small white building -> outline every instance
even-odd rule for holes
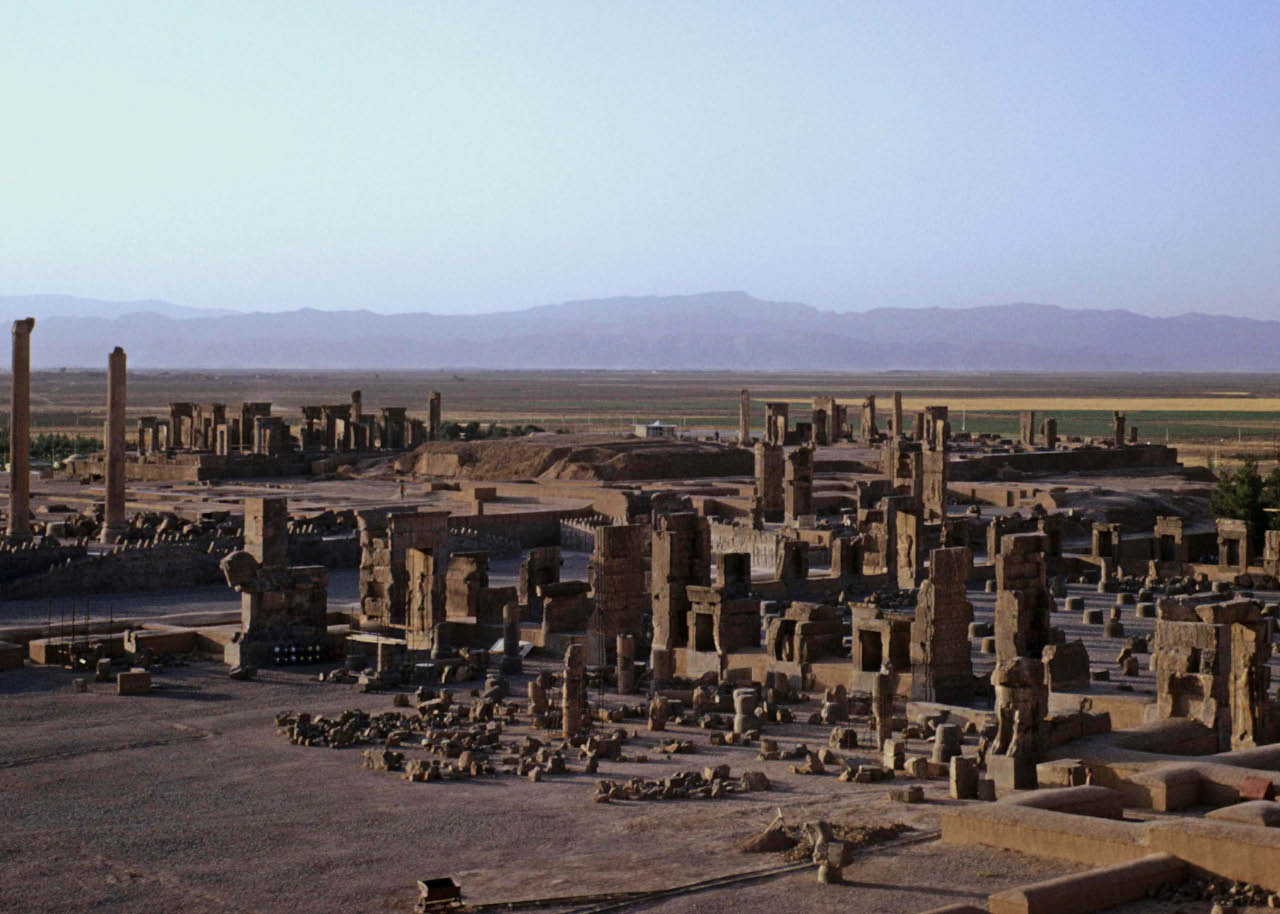
[[[638,424],[634,426],[634,433],[637,438],[675,438],[677,426],[656,420],[650,424]]]

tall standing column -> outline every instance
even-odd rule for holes
[[[102,542],[114,542],[125,527],[125,418],[126,396],[126,355],[122,347],[117,347],[109,354],[107,404],[105,482],[105,504]]]
[[[744,447],[751,446],[750,421],[751,416],[750,395],[748,389],[744,389],[740,391],[739,408],[739,445]]]
[[[442,397],[440,391],[431,391],[429,399],[428,430],[427,428],[428,440],[433,441],[440,440],[441,434],[442,404]]]
[[[29,317],[12,324],[12,375],[10,417],[10,458],[8,535],[16,537],[29,537],[31,533],[29,514],[29,490],[30,468],[29,447],[30,425],[30,336],[35,324],[34,318]]]

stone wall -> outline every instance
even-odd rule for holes
[[[1176,449],[1160,445],[1138,445],[1119,448],[1103,448],[1085,447],[1068,450],[993,454],[951,461],[950,476],[952,481],[978,481],[995,479],[999,470],[1006,466],[1023,473],[1038,474],[1146,468],[1173,468],[1178,466]]]
[[[240,536],[217,536],[188,540],[133,544],[91,555],[83,545],[0,553],[0,601],[108,593],[143,592],[223,584],[224,578],[218,564],[225,555],[242,547]],[[356,568],[359,562],[359,544],[354,532],[345,536],[291,535],[287,556],[290,565],[321,565],[331,568]]]

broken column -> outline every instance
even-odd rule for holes
[[[755,480],[754,499],[759,506],[764,520],[771,522],[781,522],[785,515],[784,481],[785,453],[782,447],[764,442],[757,442],[754,451]]]
[[[973,619],[973,606],[965,597],[965,587],[972,565],[970,549],[959,547],[931,550],[927,580],[919,588],[914,621],[911,626],[912,700],[966,705],[973,697],[973,673],[968,628]]]
[[[107,403],[107,421],[105,429],[105,493],[104,522],[101,535],[102,543],[114,543],[126,527],[125,516],[126,468],[125,461],[126,359],[124,349],[116,346],[109,356]]]
[[[1027,447],[1033,447],[1035,443],[1035,415],[1034,411],[1021,411],[1019,415],[1019,440],[1021,444]]]
[[[884,744],[892,738],[893,697],[894,693],[893,675],[883,670],[872,679],[871,702],[872,721],[875,730],[877,750],[883,750]]]
[[[364,440],[362,418],[363,414],[362,395],[362,390],[353,390],[350,394],[350,401],[348,414],[349,418],[345,431],[345,445],[348,449],[359,450],[368,446],[368,442]]]
[[[441,434],[442,396],[439,391],[431,391],[429,401],[428,432],[428,440],[433,441],[440,440]]]
[[[808,448],[800,448],[786,456],[784,468],[784,515],[787,522],[795,522],[801,517],[813,514],[812,491],[813,469],[813,451]]]
[[[564,657],[562,699],[562,738],[569,739],[577,735],[583,727],[586,696],[584,648],[581,644],[570,644],[566,650]]]
[[[864,400],[862,406],[860,433],[864,443],[875,443],[879,436],[876,424],[876,395],[870,394]]]
[[[1044,445],[1047,450],[1055,450],[1057,445],[1057,419],[1051,417],[1045,419],[1041,425],[1041,432],[1044,439]]]
[[[1123,447],[1125,444],[1125,431],[1126,417],[1124,413],[1119,411],[1113,411],[1114,433],[1113,439],[1115,447]]]
[[[522,673],[522,660],[520,652],[520,608],[517,602],[508,602],[503,608],[503,653],[500,669],[504,675],[516,675]]]
[[[759,698],[754,688],[738,688],[733,691],[733,698],[735,714],[733,724],[733,732],[739,735],[744,735],[749,731],[758,728],[755,712]]]
[[[627,695],[634,692],[636,679],[635,662],[636,646],[634,636],[627,634],[617,635],[617,682],[618,694]]]
[[[751,442],[750,425],[750,395],[748,389],[740,390],[739,404],[739,426],[738,441],[741,446],[750,446]]]
[[[892,432],[895,437],[904,437],[902,395],[901,391],[895,391],[893,394],[893,401]]]
[[[12,322],[12,375],[10,413],[10,458],[8,536],[28,538],[31,534],[29,500],[30,470],[29,444],[30,432],[30,336],[35,324],[34,317]]]

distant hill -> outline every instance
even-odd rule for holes
[[[764,301],[742,292],[713,292],[686,296],[610,298],[467,316],[304,310],[277,313],[210,311],[155,301],[117,303],[57,296],[0,297],[0,312],[9,319],[30,314],[38,319],[32,349],[33,364],[39,368],[101,366],[111,346],[125,346],[131,368],[397,368],[584,369],[931,370],[1186,370],[1280,371],[1280,322],[1194,314],[1158,319],[1122,310],[1071,309],[1024,303],[963,309],[876,309],[864,312],[823,311],[800,303]]]

